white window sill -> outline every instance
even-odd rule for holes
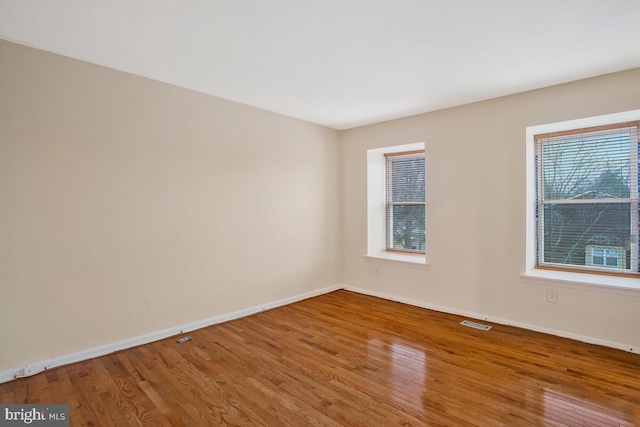
[[[529,283],[550,286],[565,287],[612,293],[619,293],[640,296],[640,279],[628,277],[620,277],[601,275],[547,270],[537,269],[533,269],[521,274],[522,281]]]
[[[427,268],[429,265],[424,254],[408,254],[393,252],[380,252],[382,253],[365,255],[365,258],[372,261],[389,263],[400,264],[418,268]]]

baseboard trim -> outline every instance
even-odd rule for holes
[[[433,304],[418,300],[346,285],[339,284],[267,303],[193,322],[179,326],[158,331],[70,354],[65,355],[7,370],[0,372],[0,384],[18,378],[30,376],[49,369],[98,357],[118,351],[152,342],[212,325],[248,316],[260,312],[291,304],[306,299],[343,289],[357,293],[398,302],[422,308],[466,317],[553,335],[574,340],[640,354],[640,347],[567,332],[474,312],[437,304]]]
[[[201,320],[135,337],[69,354],[7,370],[0,372],[0,383],[23,377],[30,376],[49,369],[98,357],[129,348],[145,344],[212,325],[248,316],[260,312],[291,304],[299,301],[345,288],[339,284],[278,300]]]
[[[357,287],[346,285],[344,289],[353,292],[398,302],[418,307],[436,311],[468,317],[473,319],[486,321],[504,325],[517,327],[533,331],[557,336],[583,342],[617,349],[632,353],[640,354],[640,347],[611,341],[604,340],[597,338],[534,325],[503,318],[491,316],[471,311],[457,309],[452,307],[429,303],[409,298],[402,297]]]

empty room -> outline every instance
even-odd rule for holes
[[[361,0],[336,1],[0,0],[0,426],[640,426],[640,3],[636,0],[503,1]]]

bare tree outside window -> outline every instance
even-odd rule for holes
[[[538,236],[538,264],[550,264],[582,267],[588,265],[637,271],[638,145],[635,131],[623,128],[537,138],[538,203],[537,208]],[[620,265],[601,263],[597,254],[594,262],[593,256],[601,251],[611,251],[618,250],[624,254],[625,262]]]
[[[386,197],[387,213],[387,250],[423,253],[425,252],[425,163],[424,152],[408,154],[397,154],[387,157],[387,193]]]

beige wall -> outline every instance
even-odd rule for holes
[[[639,346],[640,296],[560,287],[558,304],[546,303],[546,287],[523,282],[524,256],[525,127],[640,108],[640,69],[346,131],[341,134],[323,127],[123,73],[0,41],[0,371],[342,283],[459,310],[466,310],[569,333]],[[425,270],[382,262],[381,274],[374,274],[378,262],[366,260],[366,149],[423,141],[427,143],[429,267]]]
[[[558,288],[558,304],[547,303],[545,286],[523,282],[520,277],[525,264],[525,128],[529,126],[613,113],[640,108],[640,69],[629,71],[388,122],[353,129],[342,133],[344,217],[345,284],[428,304],[445,306],[458,311],[468,311],[571,334],[640,347],[640,292],[619,294],[590,289]],[[366,150],[374,148],[422,141],[426,143],[427,169],[427,241],[430,264],[425,270],[382,262],[381,274],[374,273],[378,262],[363,258],[367,247],[366,224]]]
[[[12,368],[322,288],[340,282],[340,158],[338,132],[323,127],[112,70],[0,41],[0,371]]]

